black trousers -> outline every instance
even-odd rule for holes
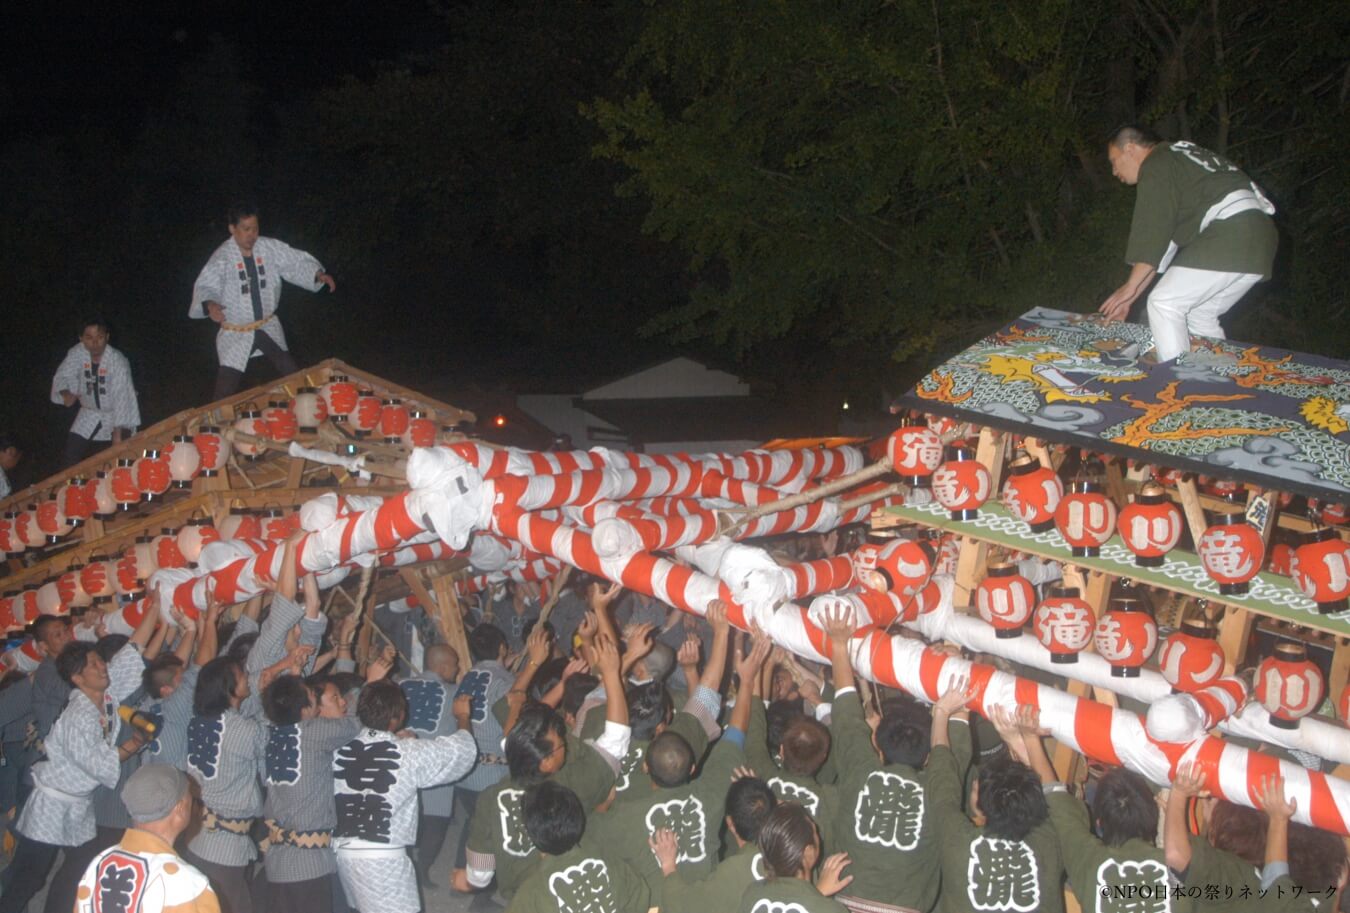
[[[298,371],[298,366],[290,352],[282,349],[265,333],[255,330],[253,338],[252,347],[262,353],[280,375],[287,375]],[[222,399],[236,392],[240,386],[245,372],[219,365],[212,401]]]
[[[185,858],[206,876],[217,896],[222,913],[253,913],[252,890],[249,865],[239,866],[228,866],[202,860],[198,855],[189,852]]]
[[[450,817],[419,815],[418,832],[414,860],[415,869],[420,883],[424,885],[434,885],[435,881],[430,877],[430,873],[444,845],[451,823]]]
[[[45,913],[69,913],[74,908],[78,884],[86,869],[95,856],[109,845],[97,837],[77,847],[60,847],[21,836],[7,871],[14,872],[0,899],[0,913],[24,913],[30,901],[43,888],[60,852],[64,857],[52,880],[43,909]]]
[[[332,882],[330,876],[324,876],[320,878],[297,882],[277,883],[269,882],[266,888],[266,910],[270,913],[332,913],[334,908]]]
[[[455,789],[455,798],[458,808],[456,817],[458,821],[458,836],[453,868],[457,870],[467,868],[466,852],[469,826],[479,796],[478,792],[462,789]]]

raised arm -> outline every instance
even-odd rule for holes
[[[971,686],[968,678],[963,676],[950,683],[949,689],[933,704],[931,715],[932,720],[930,742],[932,747],[949,747],[948,726],[952,718],[968,718],[967,704],[974,699],[976,692]]]
[[[1050,762],[1041,739],[1038,710],[1030,705],[1023,705],[1018,707],[1017,716],[1018,727],[1022,734],[1026,755],[1026,762],[1039,777],[1043,785],[1058,784],[1060,781]]]
[[[855,683],[848,646],[854,629],[852,608],[842,603],[829,606],[824,613],[823,628],[830,641],[831,647],[832,681],[836,697],[843,691],[855,688]]]
[[[1254,793],[1255,804],[1268,815],[1268,823],[1265,856],[1264,860],[1266,869],[1263,873],[1263,887],[1268,887],[1278,875],[1286,873],[1288,862],[1288,837],[1290,820],[1297,810],[1297,799],[1286,798],[1283,779],[1277,774],[1271,774],[1262,778]],[[1272,872],[1272,868],[1284,865],[1284,869]]]
[[[707,663],[705,665],[699,684],[715,692],[719,692],[725,670],[730,632],[730,625],[727,618],[728,605],[719,599],[710,602],[707,608],[706,618],[713,628],[714,636]]]
[[[737,674],[741,684],[737,699],[729,720],[729,726],[743,733],[748,732],[752,706],[759,700],[754,694],[754,687],[750,683],[755,681],[771,650],[772,643],[768,637],[757,629],[752,633],[752,649],[737,661]]]
[[[619,638],[611,613],[613,603],[624,590],[619,583],[613,583],[605,589],[599,582],[592,582],[587,589],[587,601],[591,611],[595,613],[598,625],[598,633],[609,636],[618,644]]]
[[[206,612],[199,615],[197,621],[198,636],[194,664],[201,667],[216,657],[218,650],[218,622],[223,609],[223,605],[212,598]]]
[[[1201,794],[1204,788],[1204,777],[1196,766],[1188,763],[1179,767],[1173,780],[1166,804],[1164,831],[1164,855],[1167,866],[1178,873],[1185,872],[1191,864],[1192,853],[1187,825],[1187,809],[1190,798]]]
[[[525,665],[517,676],[507,696],[510,709],[505,723],[502,729],[503,733],[509,733],[513,727],[525,702],[529,687],[536,673],[546,660],[551,650],[551,640],[547,630],[543,625],[536,625],[531,631],[526,643],[527,661]],[[626,702],[624,711],[626,720]],[[615,702],[611,698],[610,705]],[[621,686],[618,693],[622,694]]]
[[[595,647],[596,667],[606,691],[606,721],[626,727],[629,722],[628,707],[620,669],[621,665],[617,645],[612,638],[602,635],[596,637]]]

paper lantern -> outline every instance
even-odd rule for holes
[[[988,470],[976,460],[974,452],[967,447],[948,447],[946,461],[934,472],[932,483],[934,498],[950,512],[950,519],[968,521],[978,517],[979,507],[983,505],[991,493],[992,483]]]
[[[293,532],[288,514],[280,508],[272,507],[264,511],[259,521],[261,537],[271,540],[284,540]]]
[[[92,598],[94,606],[108,603],[115,591],[115,570],[105,554],[91,555],[89,563],[80,571],[80,584]]]
[[[14,607],[15,599],[18,594],[18,590],[11,590],[5,592],[0,598],[0,630],[7,634],[22,630],[23,626],[14,616]]]
[[[1118,521],[1118,530],[1122,540],[1135,556],[1135,564],[1139,567],[1158,567],[1164,564],[1166,554],[1179,542],[1183,527],[1183,519],[1180,509],[1171,501],[1163,487],[1155,482],[1149,482],[1143,486],[1133,502],[1121,510]]]
[[[58,576],[57,581],[62,601],[73,609],[86,607],[92,604],[93,598],[84,588],[80,580],[80,575],[84,565],[76,564],[70,566],[65,572]]]
[[[178,537],[179,531],[169,527],[163,527],[159,536],[153,537],[152,544],[154,555],[154,561],[158,568],[183,568],[188,566],[188,562],[178,545]]]
[[[886,577],[887,589],[907,599],[912,596],[929,581],[933,573],[934,555],[932,547],[926,542],[900,539],[887,544],[876,553],[875,569]]]
[[[241,412],[232,425],[236,432],[258,438],[267,438],[267,428],[261,417],[261,413],[254,408]],[[262,453],[264,449],[260,443],[252,442],[246,442],[235,436],[233,444],[234,451],[248,460],[257,460]]]
[[[193,437],[193,443],[197,450],[201,461],[200,473],[203,477],[210,478],[216,477],[227,464],[232,445],[223,435],[220,428],[216,426],[200,426]]]
[[[424,411],[414,409],[409,414],[408,426],[402,434],[400,439],[402,444],[409,448],[434,446],[437,438],[437,425]]]
[[[1051,662],[1058,664],[1071,664],[1078,662],[1078,654],[1092,641],[1096,617],[1090,605],[1081,598],[1079,589],[1072,587],[1052,587],[1047,596],[1035,609],[1033,626],[1037,639],[1050,653]]]
[[[1290,576],[1306,596],[1316,602],[1320,613],[1325,614],[1350,610],[1350,545],[1332,529],[1322,528],[1309,533],[1307,541],[1294,551],[1290,569]]]
[[[987,577],[977,586],[975,594],[976,608],[981,618],[995,628],[995,637],[1002,639],[1021,637],[1022,629],[1030,618],[1036,605],[1035,591],[1031,583],[1018,573],[1015,565],[1006,563],[990,565]]]
[[[53,493],[48,499],[38,505],[36,513],[36,521],[41,532],[45,535],[47,544],[56,544],[74,528],[69,521],[62,507],[61,500],[57,493]]]
[[[6,662],[12,663],[14,669],[22,673],[29,674],[35,671],[43,660],[44,655],[32,637],[28,637],[17,647],[3,654]]]
[[[1014,516],[1027,523],[1032,533],[1045,532],[1054,527],[1055,513],[1064,495],[1063,483],[1052,469],[1042,466],[1036,458],[1024,453],[1012,461],[1009,470],[1009,475],[1002,494],[1002,502]]]
[[[73,528],[83,527],[84,522],[94,513],[94,504],[88,492],[88,483],[85,478],[76,476],[72,478],[57,490],[57,498],[69,524]]]
[[[16,598],[15,605],[16,618],[21,620],[26,625],[30,624],[38,618],[40,614],[37,599],[39,584],[33,583],[25,586]]]
[[[262,537],[260,518],[247,508],[236,507],[231,509],[229,514],[222,522],[219,527],[220,539],[225,540],[250,539],[258,539]]]
[[[1324,676],[1317,665],[1308,659],[1305,646],[1301,643],[1283,642],[1276,645],[1272,655],[1263,660],[1258,668],[1255,692],[1256,698],[1269,713],[1271,725],[1284,729],[1297,729],[1301,718],[1315,711],[1321,703],[1325,688]]]
[[[140,502],[142,493],[136,481],[134,462],[131,458],[120,458],[110,475],[112,494],[119,511],[129,511]]]
[[[1319,516],[1322,523],[1331,526],[1343,526],[1350,522],[1350,507],[1345,503],[1327,503],[1322,506]]]
[[[1220,595],[1237,596],[1247,594],[1249,581],[1258,574],[1264,563],[1264,543],[1260,533],[1246,522],[1243,512],[1213,515],[1211,524],[1197,542],[1197,554],[1209,576],[1218,583]]]
[[[1241,483],[1231,480],[1214,478],[1206,476],[1201,476],[1197,479],[1200,490],[1215,497],[1230,499],[1238,495],[1245,489]]]
[[[156,537],[151,535],[143,535],[135,538],[133,545],[127,552],[133,559],[136,580],[144,581],[160,567],[158,560]]]
[[[379,425],[380,431],[384,438],[385,443],[399,443],[402,435],[408,427],[410,420],[409,411],[398,398],[389,398],[382,401],[382,405]]]
[[[69,614],[69,608],[61,598],[59,586],[55,577],[50,577],[37,590],[35,597],[36,604],[39,614],[46,615],[60,616]]]
[[[298,421],[288,402],[284,400],[271,400],[262,412],[260,426],[267,437],[272,440],[281,443],[287,443],[294,440],[298,431]]]
[[[38,508],[36,504],[30,504],[25,510],[21,511],[16,519],[16,529],[28,549],[41,549],[47,544],[47,537],[38,522]]]
[[[94,509],[94,516],[105,519],[115,516],[118,505],[117,499],[114,497],[111,472],[101,470],[96,472],[95,476],[86,488],[86,493],[91,499]]]
[[[1060,503],[1055,516],[1055,526],[1071,549],[1072,556],[1078,558],[1099,556],[1101,547],[1110,539],[1116,527],[1117,511],[1115,504],[1103,493],[1100,483],[1088,480],[1078,480],[1071,483],[1069,492]]]
[[[167,460],[173,487],[179,490],[189,488],[202,465],[201,456],[192,437],[185,435],[176,435],[164,453]]]
[[[356,386],[346,375],[335,374],[320,388],[319,395],[324,404],[328,416],[334,423],[345,423],[356,408],[359,394]]]
[[[317,431],[318,426],[327,418],[328,411],[325,401],[320,397],[316,388],[312,386],[299,387],[291,405],[293,413],[300,431],[311,433]]]
[[[1160,466],[1156,466],[1152,468],[1153,479],[1159,483],[1169,488],[1176,488],[1179,482],[1185,477],[1186,473],[1181,470]]]
[[[0,519],[0,552],[7,554],[19,554],[27,547],[18,536],[14,526],[17,519],[17,511],[7,511]]]
[[[143,580],[139,577],[136,555],[132,549],[128,549],[114,564],[114,585],[117,594],[124,597],[135,597],[144,593]]]
[[[351,414],[351,422],[358,436],[366,436],[380,425],[383,406],[383,401],[371,391],[366,390],[361,392],[357,400],[356,408]]]
[[[209,518],[195,518],[188,521],[179,531],[176,538],[176,543],[179,551],[189,566],[195,567],[203,547],[208,544],[220,540],[220,535]]]
[[[173,481],[167,456],[161,454],[159,450],[149,449],[144,451],[141,458],[135,462],[135,480],[144,501],[149,502],[155,501],[169,489]]]
[[[958,429],[959,423],[954,419],[940,415],[929,414],[925,417],[928,425],[940,438],[947,435],[954,435]]]
[[[1195,619],[1183,623],[1180,630],[1170,635],[1162,644],[1159,655],[1160,673],[1173,687],[1174,691],[1192,693],[1210,686],[1223,676],[1225,667],[1225,656],[1216,638],[1217,630],[1207,621]]]
[[[1266,569],[1270,573],[1291,577],[1295,552],[1295,547],[1286,541],[1276,541],[1270,546]]]
[[[941,588],[937,582],[931,580],[919,590],[912,599],[918,610],[917,614],[921,616],[930,614],[938,610],[942,604],[942,595]]]
[[[888,437],[887,444],[887,454],[890,459],[893,471],[911,488],[929,488],[933,474],[943,461],[943,446],[939,434],[922,421],[911,417],[902,420],[899,428]]]
[[[1140,676],[1140,669],[1153,653],[1158,641],[1158,633],[1155,621],[1138,600],[1130,597],[1114,599],[1110,610],[1098,621],[1094,634],[1094,642],[1097,652],[1111,664],[1111,673],[1113,677],[1132,678]]]

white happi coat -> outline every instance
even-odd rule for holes
[[[72,689],[66,706],[45,740],[47,759],[31,768],[35,787],[24,806],[17,828],[23,836],[48,844],[71,847],[78,846],[94,838],[96,831],[92,795],[98,784],[115,790],[120,776],[120,762],[116,740],[120,724],[116,708],[140,686],[144,663],[137,646],[127,643],[108,664],[109,684],[102,707],[97,706],[80,690]]]
[[[136,429],[140,423],[139,407],[128,360],[121,352],[111,346],[106,347],[96,366],[87,349],[79,342],[68,351],[54,377],[51,392],[51,401],[63,406],[62,391],[69,391],[77,396],[81,408],[70,431],[84,438],[99,441],[111,440],[113,428]]]
[[[259,237],[254,244],[252,254],[257,268],[263,317],[273,317],[257,329],[267,335],[284,351],[288,348],[279,319],[274,316],[280,301],[283,280],[315,292],[323,285],[314,278],[324,267],[312,256],[273,238]],[[243,256],[234,238],[228,238],[218,247],[200,273],[195,283],[188,317],[199,319],[208,317],[204,302],[215,301],[223,307],[225,323],[238,326],[250,324],[256,320]],[[218,331],[216,346],[220,365],[244,372],[253,349],[253,333],[222,329]]]

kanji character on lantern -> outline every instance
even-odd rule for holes
[[[1158,634],[1156,622],[1137,600],[1130,598],[1116,598],[1108,612],[1098,621],[1094,634],[1094,644],[1098,653],[1111,664],[1111,674],[1115,677],[1131,678],[1140,676],[1140,669],[1157,647]]]
[[[1045,532],[1054,527],[1054,517],[1064,494],[1063,484],[1056,473],[1051,469],[1040,464],[1039,460],[1029,454],[1021,453],[1010,463],[1009,476],[1002,493],[1002,502],[1014,516],[1027,523],[1032,533]]]
[[[930,485],[931,477],[943,460],[943,447],[939,435],[919,419],[910,417],[902,420],[900,428],[891,434],[887,441],[887,454],[890,459],[893,471],[912,488],[925,488]]]
[[[1090,605],[1082,599],[1078,587],[1051,587],[1048,596],[1035,609],[1033,625],[1038,641],[1050,651],[1052,664],[1069,664],[1078,662],[1078,655],[1092,640],[1097,618]]]
[[[399,443],[402,435],[409,425],[409,411],[398,398],[387,398],[382,401],[379,426],[380,431],[384,438],[385,443]]]
[[[38,523],[37,512],[37,505],[31,503],[26,509],[20,512],[15,521],[15,530],[28,549],[40,549],[48,543],[45,535]]]
[[[365,389],[359,395],[355,409],[351,415],[351,422],[358,436],[364,437],[379,426],[383,407],[383,400],[371,391]]]
[[[111,474],[111,484],[113,496],[120,511],[128,511],[140,501],[142,493],[135,479],[134,461],[129,458],[119,458]]]
[[[1143,487],[1133,502],[1120,511],[1118,525],[1119,533],[1126,546],[1134,553],[1136,567],[1158,567],[1164,564],[1166,554],[1179,542],[1183,527],[1183,519],[1180,509],[1171,501],[1163,487],[1155,482],[1150,482]]]
[[[435,446],[437,431],[437,424],[422,410],[412,410],[407,427],[403,432],[400,439],[402,444],[409,448]]]
[[[261,523],[259,517],[249,509],[241,507],[235,507],[230,510],[229,514],[222,522],[219,527],[220,538],[225,540],[238,539],[258,539],[262,537]]]
[[[201,456],[192,438],[187,435],[175,435],[165,452],[174,488],[181,490],[190,487],[192,479],[197,475],[202,463]]]
[[[318,426],[327,418],[328,411],[326,403],[320,396],[316,388],[312,386],[305,386],[299,388],[292,402],[292,410],[300,431],[310,433],[317,431]]]
[[[1320,668],[1307,657],[1306,648],[1302,643],[1282,642],[1275,647],[1273,654],[1262,661],[1257,671],[1255,697],[1270,714],[1270,721],[1273,726],[1285,729],[1297,729],[1301,718],[1315,711],[1321,703],[1325,688],[1325,681]]]
[[[320,389],[320,396],[325,405],[328,417],[335,423],[345,423],[353,411],[357,408],[358,392],[356,385],[352,383],[347,375],[333,374]]]
[[[117,510],[118,502],[114,495],[111,473],[107,471],[96,471],[95,478],[91,480],[86,490],[94,505],[94,515],[102,519],[112,518]]]
[[[249,436],[253,438],[263,438],[267,437],[266,426],[261,417],[261,413],[256,409],[249,409],[240,413],[233,425],[234,430],[240,434]],[[257,442],[241,440],[238,436],[233,439],[234,451],[249,460],[257,460],[262,453],[264,448]]]
[[[1073,557],[1099,557],[1101,546],[1109,540],[1116,527],[1117,511],[1115,504],[1103,493],[1100,483],[1088,480],[1079,480],[1071,483],[1069,492],[1060,503],[1055,516],[1055,524],[1062,537],[1070,546]]]
[[[80,581],[80,573],[83,568],[83,564],[73,564],[63,573],[58,576],[57,581],[58,588],[63,602],[73,609],[86,607],[92,604],[93,598],[85,590]]]
[[[0,552],[7,554],[17,554],[22,552],[26,546],[13,528],[17,518],[17,511],[7,511],[0,519]]]
[[[207,478],[213,478],[226,466],[232,447],[230,441],[223,436],[219,427],[213,426],[201,426],[192,439],[199,453],[201,460],[200,474]]]
[[[1180,630],[1172,634],[1163,642],[1159,656],[1160,671],[1164,678],[1173,686],[1173,690],[1188,693],[1201,690],[1213,684],[1224,674],[1225,656],[1216,639],[1217,632],[1212,624],[1199,618],[1185,621]]]
[[[159,536],[153,537],[153,544],[154,560],[159,568],[181,568],[186,567],[188,563],[178,546],[178,530],[168,527],[163,527]]]
[[[932,481],[934,497],[943,507],[947,508],[953,520],[972,520],[979,516],[979,507],[983,505],[991,493],[992,481],[987,469],[975,459],[974,451],[964,447],[950,447],[947,452],[947,459],[934,473]]]
[[[53,493],[47,500],[38,505],[36,516],[37,525],[46,538],[47,544],[57,544],[61,538],[70,532],[73,527],[66,517],[61,501],[57,494]]]
[[[192,518],[177,532],[176,541],[179,551],[188,564],[195,567],[202,549],[205,545],[220,539],[220,535],[209,518]]]
[[[172,483],[172,478],[168,463],[167,457],[162,456],[160,451],[153,449],[144,450],[142,457],[135,462],[134,470],[137,487],[140,491],[144,501],[151,502],[156,500],[167,491]]]
[[[1206,571],[1219,585],[1220,594],[1227,596],[1245,595],[1248,591],[1250,581],[1258,574],[1264,564],[1264,542],[1259,532],[1246,523],[1242,512],[1216,515],[1213,523],[1202,535],[1197,543],[1197,553]]]
[[[1019,637],[1035,606],[1035,591],[1031,583],[1018,573],[1014,564],[1003,563],[992,565],[989,569],[988,575],[978,586],[975,593],[976,608],[981,618],[995,628],[995,637],[1005,639]]]
[[[101,605],[110,601],[115,589],[113,580],[114,572],[106,554],[96,554],[91,556],[89,563],[85,565],[80,574],[80,583],[93,599],[93,605]]]
[[[908,599],[927,583],[933,572],[934,553],[929,543],[912,540],[899,539],[883,546],[875,556],[874,568],[885,575],[888,589]]]
[[[72,478],[58,490],[57,497],[68,522],[72,528],[82,527],[85,520],[92,516],[94,509],[94,504],[87,491],[88,482],[85,478],[77,476]]]
[[[1307,541],[1294,551],[1289,574],[1305,595],[1316,602],[1320,613],[1325,614],[1350,610],[1350,545],[1332,529],[1322,528],[1310,533]]]

